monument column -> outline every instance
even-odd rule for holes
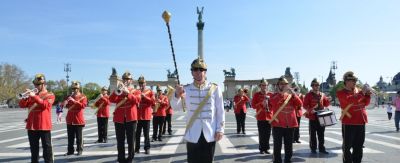
[[[202,7],[200,11],[198,7],[197,8],[197,14],[199,15],[198,18],[197,26],[198,32],[198,57],[202,59],[204,59],[203,52],[203,34],[204,22],[202,20],[202,16],[204,7]]]

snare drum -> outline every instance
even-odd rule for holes
[[[318,119],[319,122],[321,126],[331,126],[336,124],[337,122],[337,120],[334,112],[330,110],[325,110],[323,111],[318,111],[316,115],[317,115]]]

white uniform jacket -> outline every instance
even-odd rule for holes
[[[223,106],[223,97],[220,89],[217,85],[216,88],[202,109],[201,112],[194,122],[192,126],[186,133],[184,137],[185,140],[192,143],[197,143],[200,137],[202,131],[205,138],[207,142],[214,142],[216,132],[220,132],[224,133],[225,112]],[[184,86],[185,94],[186,94],[185,98],[186,110],[187,113],[186,118],[186,124],[188,124],[194,112],[198,106],[208,93],[212,84],[207,82],[200,88],[196,87],[193,83]],[[172,100],[170,101],[171,107],[175,110],[182,110],[182,102],[181,98],[176,98],[174,94]]]

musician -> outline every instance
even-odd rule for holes
[[[163,124],[163,129],[162,134],[164,135],[166,131],[166,127],[168,129],[168,133],[170,135],[172,135],[172,125],[171,120],[173,119],[171,119],[173,114],[173,110],[170,104],[171,103],[166,104],[168,105],[166,111],[166,117]],[[167,97],[169,101],[171,99],[173,94],[172,94],[168,97]],[[167,88],[164,92],[165,95],[168,96],[167,93]],[[168,128],[166,126],[168,125]]]
[[[114,115],[113,119],[115,126],[117,142],[118,156],[118,162],[132,162],[134,157],[135,137],[138,116],[137,115],[137,106],[140,102],[141,98],[141,91],[135,89],[131,87],[132,80],[132,76],[130,72],[125,72],[122,77],[122,85],[116,90],[111,94],[109,99],[111,103],[117,103],[113,115]],[[125,160],[125,135],[128,146],[128,156]]]
[[[70,155],[74,154],[74,149],[73,145],[76,137],[77,151],[77,155],[82,155],[83,147],[83,137],[82,132],[83,128],[85,125],[84,110],[87,104],[87,99],[85,95],[80,92],[80,83],[77,81],[72,81],[71,85],[72,95],[68,97],[66,103],[66,107],[68,111],[66,118],[67,127],[68,141],[68,150],[66,154],[64,155]]]
[[[310,148],[312,153],[316,153],[317,145],[317,134],[318,136],[318,146],[319,152],[324,154],[328,154],[328,153],[325,148],[324,143],[324,137],[325,127],[320,125],[318,118],[316,115],[318,111],[322,111],[326,109],[323,109],[327,107],[331,104],[330,103],[329,99],[319,90],[320,88],[320,83],[316,80],[318,79],[314,78],[311,83],[312,90],[308,93],[306,95],[304,101],[304,108],[308,111],[304,114],[309,120],[309,126],[310,144]]]
[[[367,113],[365,108],[370,102],[371,96],[371,91],[369,90],[362,91],[356,87],[356,83],[358,79],[351,70],[343,74],[344,88],[336,92],[342,111],[341,122],[342,120],[342,128],[343,142],[342,146],[343,154],[343,163],[349,163],[353,162],[357,163],[362,161],[363,151],[363,146],[365,139],[365,125],[368,121],[367,117]],[[352,153],[350,150],[352,147]]]
[[[270,101],[271,105],[272,119],[268,122],[270,122],[273,128],[272,129],[274,145],[273,154],[273,159],[274,163],[278,163],[282,162],[281,154],[282,142],[282,138],[284,142],[285,156],[285,162],[291,162],[291,159],[293,151],[293,140],[294,128],[298,126],[296,115],[296,109],[299,109],[302,105],[302,101],[292,89],[288,85],[288,80],[283,76],[278,79],[277,86],[279,91],[273,95]]]
[[[270,148],[269,141],[271,133],[271,126],[268,120],[271,120],[272,114],[270,111],[270,103],[269,101],[273,94],[274,93],[268,92],[268,83],[263,77],[259,84],[259,86],[261,90],[253,95],[252,101],[251,103],[253,107],[253,109],[256,109],[256,115],[258,131],[259,145],[260,154],[270,154],[269,150]]]
[[[234,111],[236,119],[237,125],[237,134],[240,134],[241,130],[243,135],[244,133],[245,135],[245,121],[247,109],[246,104],[249,100],[243,89],[239,88],[238,91],[237,95],[235,95],[234,100],[235,106]]]
[[[301,117],[303,114],[302,107],[301,107],[297,109],[296,110],[296,116],[298,124],[298,125],[299,126],[294,128],[294,132],[293,143],[301,143],[300,139],[299,141],[300,136],[300,132],[299,128],[300,128]],[[293,89],[299,97],[300,98],[303,103],[304,101],[304,95],[300,93],[300,88],[296,86],[294,86]]]
[[[98,108],[98,110],[96,111],[98,127],[98,140],[95,142],[98,143],[107,143],[107,136],[108,124],[109,112],[109,108],[111,103],[109,99],[108,92],[108,87],[104,86],[101,90],[100,99],[99,99],[95,102],[94,106]]]
[[[223,106],[223,97],[220,88],[215,84],[206,81],[207,66],[202,58],[198,58],[193,61],[191,65],[191,73],[194,80],[192,84],[184,85],[186,86],[177,85],[175,93],[171,101],[171,107],[175,109],[182,110],[184,109],[182,105],[182,99],[184,99],[185,108],[187,108],[187,120],[186,131],[183,138],[186,140],[187,154],[187,161],[190,163],[210,163],[213,161],[215,149],[215,142],[221,140],[224,132],[225,114]]]
[[[152,90],[146,88],[146,81],[143,75],[138,78],[138,81],[141,93],[141,99],[138,110],[138,124],[136,132],[136,141],[135,152],[139,154],[140,146],[140,140],[142,129],[145,141],[144,139],[144,144],[145,154],[150,154],[150,139],[149,135],[150,129],[150,121],[152,118],[152,108],[155,104],[155,98],[154,94]]]
[[[26,98],[19,100],[19,107],[28,109],[28,115],[26,119],[25,118],[27,132],[30,145],[31,157],[31,163],[39,163],[39,139],[41,139],[43,150],[43,157],[46,163],[50,163],[54,162],[52,145],[51,136],[52,123],[51,118],[51,110],[55,97],[53,93],[47,91],[46,86],[45,76],[42,74],[36,74],[34,79],[32,82],[37,90],[37,93],[31,90],[27,89],[25,92],[29,94]]]
[[[162,134],[163,124],[165,120],[166,114],[166,110],[169,105],[168,105],[169,103],[168,98],[164,95],[162,93],[161,87],[157,86],[156,91],[157,91],[156,98],[156,103],[154,108],[154,112],[153,129],[153,140],[159,139],[158,140],[158,141],[162,141]]]
[[[400,91],[397,91],[397,96],[393,102],[393,104],[395,107],[395,113],[394,118],[395,122],[396,132],[399,132],[400,126],[399,128],[400,116]]]

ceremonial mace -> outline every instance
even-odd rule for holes
[[[180,84],[180,82],[178,70],[176,62],[175,54],[173,45],[171,32],[170,29],[169,22],[171,17],[171,13],[169,13],[169,12],[165,10],[162,15],[162,17],[166,23],[166,24],[168,31],[170,43],[170,45],[172,53],[174,65],[177,78],[177,82],[179,86]],[[185,106],[185,101],[182,97],[182,107],[184,112],[186,111]]]

